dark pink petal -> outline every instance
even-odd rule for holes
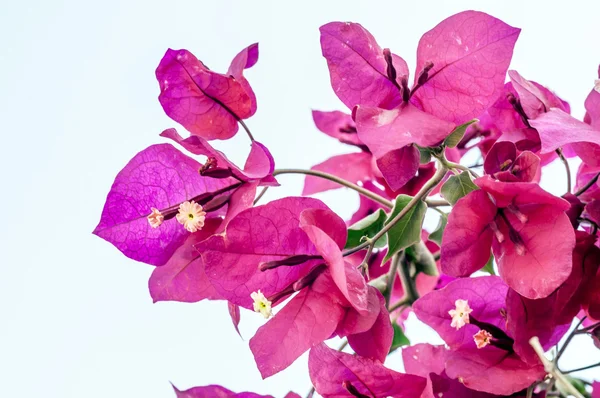
[[[220,220],[208,220],[203,229],[190,235],[184,243],[175,252],[165,265],[155,268],[148,282],[150,293],[154,302],[164,301],[196,302],[204,299],[214,300],[223,298],[213,287],[206,275],[203,262],[200,253],[194,248],[195,244],[204,240],[211,236],[220,224]]]
[[[371,328],[365,332],[354,334],[348,336],[348,342],[350,346],[355,352],[358,355],[378,360],[383,363],[385,360],[392,344],[394,332],[386,306],[385,300],[381,294],[375,288],[371,287],[370,290],[375,292],[379,298],[380,308],[379,314],[375,322]]]
[[[576,195],[569,193],[565,193],[562,197],[570,203],[570,208],[565,212],[569,218],[574,229],[578,228],[579,224],[579,218],[583,212],[585,205]]]
[[[475,180],[474,183],[480,187],[484,191],[488,193],[493,197],[497,207],[504,208],[510,205],[518,206],[533,205],[546,205],[553,206],[556,210],[565,211],[570,208],[570,204],[565,200],[555,196],[542,189],[537,183],[523,182],[503,182],[494,180],[489,176],[485,176]]]
[[[592,393],[592,398],[600,398],[600,382],[593,382],[592,385],[593,390]]]
[[[600,91],[593,88],[587,97],[584,104],[587,114],[585,119],[588,119],[591,126],[597,129],[600,129]]]
[[[397,191],[403,188],[416,175],[420,165],[420,154],[418,149],[413,145],[410,145],[388,152],[381,157],[377,159],[377,166],[392,191]]]
[[[266,147],[262,144],[256,141],[252,142],[251,149],[243,170],[240,169],[234,164],[221,152],[215,149],[204,139],[198,136],[190,136],[185,139],[179,135],[175,128],[171,128],[164,131],[160,134],[162,137],[169,138],[181,145],[190,152],[197,155],[203,155],[209,158],[214,158],[214,168],[219,169],[231,170],[232,174],[240,180],[245,181],[259,180],[271,175],[274,169],[274,161],[272,156]]]
[[[590,202],[585,206],[585,212],[590,220],[594,221],[596,224],[600,224],[600,200],[594,200]]]
[[[311,349],[309,357],[309,371],[312,382],[317,392],[325,398],[338,398],[343,397],[354,398],[343,385],[351,385],[360,393],[372,397],[419,398],[426,385],[426,380],[421,377],[399,373],[386,368],[378,361],[333,350],[329,348],[323,343]]]
[[[435,398],[432,382],[432,376],[444,373],[446,354],[447,349],[443,346],[433,346],[429,344],[416,344],[408,347],[403,347],[402,352],[402,357],[405,370],[408,374],[418,375],[427,379],[427,385],[421,397],[422,398]]]
[[[529,122],[539,133],[542,145],[541,150],[542,153],[548,153],[568,144],[579,143],[588,143],[598,145],[600,144],[600,131],[585,123],[578,120],[558,108],[553,108],[541,115],[536,119]],[[598,165],[598,159],[591,156],[585,156],[586,154],[595,153],[590,151],[580,152],[576,147],[575,150],[585,163],[592,165]]]
[[[227,75],[232,76],[241,84],[251,100],[251,108],[250,112],[254,114],[257,108],[256,99],[254,92],[243,75],[243,71],[254,66],[258,60],[259,52],[258,43],[254,43],[244,49],[234,57],[228,70]]]
[[[325,172],[336,176],[356,184],[360,181],[365,181],[374,179],[371,159],[372,155],[365,152],[359,152],[334,156],[323,162],[312,167],[311,170]],[[328,190],[342,188],[340,184],[319,177],[307,176],[305,180],[304,188],[302,194],[305,195],[310,195]]]
[[[485,173],[491,175],[506,170],[513,163],[517,156],[517,152],[515,144],[509,141],[500,141],[495,143],[485,157],[484,168]]]
[[[174,217],[165,221],[157,228],[152,228],[147,219],[152,207],[162,210],[181,203],[203,193],[216,191],[231,184],[230,179],[215,179],[203,177],[198,174],[199,163],[183,154],[167,143],[151,146],[137,154],[118,174],[108,195],[99,224],[94,231],[95,234],[111,243],[130,258],[153,265],[162,265],[166,263],[178,247],[182,245],[190,234]]]
[[[327,208],[310,208],[301,212],[300,217],[300,226],[308,235],[311,240],[319,251],[335,253],[344,248],[347,238],[347,232],[345,222],[334,212]],[[308,227],[314,227],[320,233],[316,234],[309,234],[307,231]],[[335,247],[339,248],[336,251]],[[310,230],[313,232],[316,230]]]
[[[241,338],[241,334],[239,330],[240,316],[240,309],[237,305],[230,302],[228,302],[228,311],[230,315],[231,319],[236,331]]]
[[[403,362],[406,372],[412,374],[424,377],[428,377],[430,373],[440,374],[444,371],[445,365],[445,361],[447,350],[443,345],[439,346],[435,346],[428,344],[416,344],[402,349],[402,354]]]
[[[363,106],[359,106],[356,112],[356,121],[359,137],[362,141],[371,151],[375,157],[380,158],[389,152],[403,147],[412,143],[416,143],[423,147],[437,145],[452,132],[455,125],[428,114],[420,110],[412,104],[405,104],[400,107],[390,110]]]
[[[159,100],[167,115],[182,125],[193,134],[201,136],[206,139],[229,139],[238,131],[237,120],[248,118],[253,115],[256,109],[256,103],[253,92],[246,91],[249,87],[245,81],[239,81],[232,76],[220,74],[207,69],[202,62],[187,50],[175,50],[169,49],[164,56],[156,70],[156,77],[159,82],[161,90]]]
[[[529,119],[534,119],[543,113],[554,107],[559,108],[563,107],[562,101],[553,93],[543,87],[525,79],[517,72],[511,69],[508,74],[512,82],[512,84],[519,97],[520,103]]]
[[[419,42],[417,53],[417,64],[415,78],[416,85],[420,73],[428,63],[433,63],[433,68],[428,72],[429,79],[412,96],[422,105],[424,111],[440,118],[457,124],[461,124],[478,116],[496,101],[502,92],[506,74],[512,55],[514,45],[520,33],[520,29],[514,28],[495,18],[484,13],[473,11],[465,11],[447,18],[423,36]]]
[[[339,140],[340,142],[358,146],[362,145],[362,143],[358,137],[354,121],[352,119],[351,115],[338,111],[329,111],[329,112],[313,110],[312,113],[313,119],[316,126],[320,131],[330,136]]]
[[[345,316],[339,324],[336,331],[336,335],[343,337],[353,334],[357,334],[365,332],[372,328],[375,322],[378,321],[381,306],[378,291],[371,287],[368,292],[368,303],[367,305],[368,311],[360,313],[352,307],[347,308]],[[364,258],[364,255],[360,255]]]
[[[332,237],[320,228],[317,222],[326,227],[333,230],[325,220],[326,213],[318,209],[304,211],[300,217],[300,226],[314,244],[318,252],[322,256],[330,271],[332,278],[339,290],[343,295],[358,312],[365,313],[369,312],[368,299],[368,286],[362,274],[357,270],[355,266],[347,262],[342,255],[341,249],[345,243],[345,239],[342,245],[332,239]],[[345,225],[341,219],[339,219],[342,227],[344,232],[346,230]]]
[[[243,184],[239,187],[230,195],[226,212],[223,220],[216,232],[219,233],[223,232],[230,221],[241,212],[252,207],[256,194],[256,189],[259,182],[249,182]]]
[[[526,182],[530,182],[535,180],[539,181],[540,173],[540,158],[531,152],[529,151],[524,151],[517,157],[512,168],[511,172],[519,181]]]
[[[332,22],[320,27],[322,54],[326,58],[329,69],[332,87],[342,102],[351,109],[356,105],[377,106],[389,109],[399,104],[401,100],[401,93],[398,87],[398,82],[402,76],[408,77],[408,68],[405,62],[398,56],[393,57],[393,62],[397,75],[397,82],[391,81],[387,74],[387,64],[383,56],[383,52],[372,35],[359,24],[355,23]]]
[[[413,310],[418,318],[435,330],[451,349],[476,348],[473,336],[481,329],[473,324],[467,324],[458,330],[451,326],[452,318],[448,312],[456,308],[456,300],[466,300],[473,311],[470,315],[480,322],[488,323],[505,330],[505,322],[501,315],[501,310],[505,307],[504,303],[508,288],[504,282],[497,276],[485,276],[460,279],[451,282],[442,289],[433,291],[418,299],[413,306]]]
[[[289,197],[271,202],[265,205],[245,210],[236,216],[227,226],[225,236],[215,236],[195,246],[202,254],[208,276],[216,290],[230,301],[245,308],[252,309],[251,293],[260,289],[263,294],[267,297],[279,292],[306,274],[313,267],[317,265],[316,260],[294,266],[284,266],[265,271],[258,270],[259,264],[270,261],[281,260],[292,255],[315,255],[319,254],[314,245],[299,225],[301,212],[307,209],[328,209],[321,201],[310,198]]]
[[[576,185],[573,191],[577,191],[587,185],[590,180],[600,173],[600,167],[596,166],[592,166],[582,163],[579,168],[577,172]],[[583,201],[590,201],[594,199],[600,199],[600,179],[584,192],[577,197]]]
[[[342,303],[337,296],[337,290],[330,276],[326,273],[319,276],[310,287],[302,290],[266,324],[259,328],[255,335],[250,341],[250,346],[259,370],[263,379],[273,375],[288,367],[301,355],[309,349],[331,337],[345,313]]]
[[[274,398],[270,395],[261,395],[249,392],[235,393],[221,386],[215,385],[208,385],[210,386],[194,387],[184,391],[180,391],[173,385],[177,398]]]
[[[497,398],[500,396],[497,395],[479,391],[471,390],[459,381],[454,379],[450,379],[445,372],[442,375],[430,374],[432,393],[431,397],[458,398]]]
[[[441,264],[443,273],[452,276],[468,276],[483,267],[489,259],[491,246],[494,233],[490,226],[496,215],[497,209],[490,199],[487,193],[482,190],[475,190],[459,200],[453,208],[448,217],[448,223],[444,231],[441,250]]]
[[[583,162],[588,164],[592,166],[600,166],[600,145],[594,143],[582,142],[575,142],[565,147],[567,148],[571,147],[577,156],[581,158]],[[600,130],[596,130],[598,135],[600,134]]]
[[[446,373],[450,378],[457,379],[469,389],[491,393],[504,396],[513,394],[529,387],[532,383],[542,380],[546,374],[541,364],[535,365],[529,365],[523,362],[514,354],[510,354],[505,351],[488,346],[483,349],[474,349],[449,352],[446,364]]]
[[[504,219],[496,218],[501,233],[506,237],[501,244],[495,239],[492,246],[495,258],[498,264],[499,273],[509,286],[523,296],[532,299],[538,299],[548,296],[566,280],[572,271],[572,251],[575,246],[575,235],[569,219],[563,210],[551,205],[532,205],[530,206],[520,206],[519,210],[527,217],[527,221],[523,223],[514,215],[508,211],[504,213],[514,230],[520,237],[521,243],[520,247],[516,247]]]

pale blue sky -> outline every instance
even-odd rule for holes
[[[285,372],[262,382],[246,343],[262,320],[253,313],[242,313],[242,331],[247,341],[241,341],[230,324],[225,303],[152,303],[146,288],[151,267],[127,259],[107,243],[92,234],[114,176],[137,151],[162,140],[157,134],[176,124],[163,114],[153,71],[167,48],[188,48],[215,70],[224,70],[238,50],[256,41],[260,42],[260,62],[246,74],[258,97],[259,112],[247,122],[256,137],[271,148],[279,167],[307,167],[348,149],[315,130],[310,117],[310,109],[345,109],[330,89],[326,65],[320,54],[318,26],[333,20],[358,21],[373,33],[381,45],[391,48],[413,66],[418,37],[450,14],[467,9],[480,9],[523,29],[511,65],[524,76],[550,86],[571,103],[575,115],[583,115],[582,102],[592,86],[600,59],[600,3],[593,1],[550,2],[500,1],[301,1],[53,1],[3,2],[0,14],[0,116],[3,154],[0,158],[2,181],[0,239],[1,254],[0,279],[5,283],[0,291],[0,397],[171,397],[169,380],[184,388],[215,383],[237,391],[250,390],[282,397],[290,388],[304,395],[310,387],[304,357]],[[341,191],[320,196],[345,217],[355,208],[358,199],[352,193]],[[564,171],[554,164],[544,174],[544,187],[558,194],[564,191]],[[283,187],[271,190],[267,199],[301,193],[301,178],[282,176]],[[600,360],[597,350],[593,355],[583,337],[570,356],[577,366]],[[241,162],[249,145],[242,134],[231,142],[217,144],[233,158]],[[418,328],[409,331],[417,342],[430,334]],[[390,358],[390,366],[400,367],[397,354]],[[600,377],[597,368],[587,375]]]

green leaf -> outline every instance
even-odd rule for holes
[[[444,144],[449,148],[453,148],[457,146],[462,139],[467,129],[470,125],[479,121],[478,119],[473,119],[469,121],[456,127],[448,137],[444,140]]]
[[[463,171],[461,174],[452,176],[444,183],[441,189],[441,194],[447,201],[453,205],[455,205],[458,200],[473,191],[479,189],[473,182],[470,175],[469,171]]]
[[[413,264],[415,268],[416,273],[423,273],[427,275],[433,276],[437,276],[439,275],[436,262],[432,254],[423,242],[419,241],[420,242],[409,247],[405,251],[407,260]]]
[[[432,157],[431,151],[427,148],[420,148],[419,146],[420,156],[420,164],[426,164],[430,162]]]
[[[355,247],[362,243],[361,239],[365,236],[371,238],[379,232],[383,228],[387,215],[382,209],[378,209],[376,212],[369,215],[354,224],[348,228],[348,238],[345,247],[346,249]],[[388,243],[385,235],[376,242],[375,247],[383,247]]]
[[[487,272],[491,275],[497,275],[495,274],[494,265],[494,256],[495,255],[491,254],[489,259],[485,266],[482,269],[482,271]]]
[[[409,340],[406,336],[401,328],[397,323],[393,323],[393,327],[394,333],[392,344],[390,348],[390,353],[403,346],[411,345]]]
[[[421,239],[421,232],[423,220],[427,207],[423,201],[418,201],[416,205],[411,208],[398,222],[393,225],[387,233],[388,239],[388,250],[384,262],[400,251],[420,241]],[[400,195],[396,198],[394,207],[390,215],[386,221],[385,225],[389,224],[394,218],[398,214],[405,208],[412,198],[407,195]]]
[[[440,246],[441,246],[443,233],[447,224],[448,218],[447,213],[446,215],[445,213],[440,215],[440,219],[439,220],[438,225],[434,231],[429,235],[428,239],[436,243]]]

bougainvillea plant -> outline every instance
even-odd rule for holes
[[[94,233],[119,249],[126,257],[155,266],[148,285],[153,301],[225,300],[236,329],[241,307],[267,319],[248,344],[263,379],[280,372],[309,350],[310,396],[371,398],[600,396],[599,384],[572,377],[571,373],[600,365],[582,363],[581,369],[563,369],[559,360],[575,334],[589,334],[600,348],[600,251],[597,240],[600,208],[600,81],[590,76],[591,92],[585,100],[586,117],[581,121],[571,116],[569,104],[545,87],[508,69],[520,30],[482,12],[467,11],[449,17],[423,35],[418,44],[412,81],[406,61],[384,47],[359,23],[333,22],[321,27],[321,48],[330,73],[332,89],[347,108],[342,111],[313,111],[316,128],[356,150],[328,159],[309,170],[277,168],[269,150],[255,139],[244,121],[257,111],[257,100],[243,72],[258,62],[258,44],[252,44],[236,55],[226,73],[214,72],[187,50],[168,50],[156,69],[160,102],[166,114],[188,131],[185,138],[171,127],[160,135],[174,142],[153,145],[139,152],[117,175]],[[360,206],[350,220],[344,220],[321,201],[307,195],[345,186],[361,194]],[[251,140],[251,149],[243,167],[237,166],[208,142],[232,138],[241,126]],[[303,196],[283,198],[260,204],[265,189],[279,186],[278,176],[291,173],[306,174]],[[446,345],[410,344],[404,333],[404,322],[411,311],[440,335]],[[565,163],[568,185],[562,198],[540,188],[540,175],[553,159]],[[235,393],[218,385],[174,390],[178,397],[260,397],[252,392]],[[402,346],[405,374],[385,367],[386,356]],[[440,215],[437,230],[423,230],[423,220],[428,210]],[[568,158],[576,157],[582,161],[572,188]],[[337,336],[345,340],[338,351],[324,343]],[[481,160],[473,167],[460,162],[465,154]]]

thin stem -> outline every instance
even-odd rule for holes
[[[583,334],[588,332],[598,327],[600,327],[600,321],[582,329],[577,330],[573,333],[578,334]]]
[[[474,178],[479,178],[479,175],[468,167],[460,164],[458,163],[452,162],[450,161],[446,158],[444,153],[442,153],[438,158],[443,165],[452,170],[461,170],[469,172]]]
[[[397,302],[389,306],[388,311],[390,313],[404,306],[409,305],[409,301],[411,301],[406,297],[404,297]]]
[[[579,196],[585,192],[595,184],[600,176],[600,171],[581,188],[577,191],[575,192],[575,196]]]
[[[255,199],[253,203],[253,205],[256,205],[257,203],[263,196],[266,192],[268,190],[269,186],[265,186],[261,191],[257,197]]]
[[[556,380],[560,382],[568,392],[577,398],[584,398],[580,393],[565,377],[556,367],[554,363],[546,358],[544,354],[544,351],[539,341],[538,337],[533,336],[529,341],[530,344],[533,348],[544,366],[545,371],[549,374],[553,376]]]
[[[398,267],[402,257],[404,257],[404,254],[397,254],[393,256],[387,276],[386,283],[385,297],[386,307],[390,308],[389,307],[394,283],[396,278]]]
[[[526,398],[532,398],[534,389],[535,388],[535,384],[530,385],[527,390]]]
[[[572,339],[577,333],[578,329],[585,320],[587,318],[584,316],[578,323],[575,328],[569,335],[563,346],[561,347],[556,356],[554,362],[557,363],[557,362],[563,354]]]
[[[411,304],[418,299],[419,295],[416,289],[414,281],[411,277],[409,271],[409,264],[403,255],[399,262],[400,263],[399,274],[402,286],[405,296]]]
[[[567,374],[585,370],[600,366],[600,362],[594,364],[578,368],[563,372],[563,374]]]
[[[362,195],[372,200],[381,204],[389,209],[393,208],[393,203],[383,197],[355,184],[331,174],[315,170],[295,169],[278,169],[273,172],[273,177],[282,174],[300,174],[309,175],[329,180],[341,185],[347,187],[356,191]]]
[[[425,201],[428,206],[428,207],[432,208],[448,206],[452,206],[445,200],[441,199],[426,199]]]
[[[448,169],[442,164],[438,164],[439,168],[431,179],[424,184],[419,191],[398,214],[383,227],[371,240],[371,242],[376,242],[388,232],[392,228],[420,201],[429,193],[431,189],[438,185],[445,175]],[[369,242],[365,242],[345,252],[344,251],[344,256],[350,255],[366,248],[371,244]]]
[[[251,141],[255,141],[254,137],[253,136],[248,127],[242,119],[237,118],[237,120],[239,123],[243,128],[246,132]]]
[[[572,185],[571,178],[571,173],[569,164],[567,160],[564,156],[561,148],[559,148],[555,150],[557,154],[564,165],[567,176],[567,193],[571,192]]]

